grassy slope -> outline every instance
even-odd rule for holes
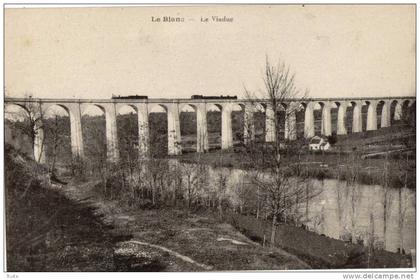
[[[361,245],[348,243],[341,240],[335,239],[309,231],[303,228],[285,224],[277,225],[275,242],[277,246],[286,250],[296,255],[309,264],[315,269],[333,268],[337,269],[360,268],[387,268],[412,267],[411,260],[408,256],[381,250],[369,251],[369,249]],[[263,242],[264,236],[270,236],[271,228],[271,221],[259,219],[259,220],[252,216],[248,216],[232,213],[229,218],[232,225],[239,229],[253,240],[259,242]]]
[[[32,161],[24,158],[9,147],[6,147],[5,158],[6,211],[7,227],[6,231],[7,261],[7,271],[107,271],[113,268],[112,257],[113,240],[108,227],[103,224],[100,219],[86,203],[69,200],[60,191],[49,186],[43,169]]]

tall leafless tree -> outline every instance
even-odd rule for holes
[[[283,61],[276,64],[271,63],[267,56],[263,76],[264,90],[259,98],[245,88],[245,94],[250,100],[259,99],[266,99],[267,110],[272,109],[274,113],[271,117],[266,112],[266,117],[270,119],[274,126],[275,135],[271,146],[267,146],[269,152],[261,153],[253,153],[252,156],[263,155],[262,161],[267,162],[268,169],[263,172],[253,171],[250,177],[260,193],[258,194],[264,197],[261,201],[266,201],[272,221],[271,244],[275,243],[276,225],[279,217],[283,216],[285,221],[287,221],[287,216],[300,197],[309,196],[305,193],[307,190],[304,184],[298,179],[291,178],[291,172],[290,163],[282,156],[287,154],[287,147],[279,132],[282,127],[281,121],[279,117],[281,111],[285,111],[285,119],[287,120],[300,109],[300,103],[306,98],[307,91],[302,92],[297,88],[295,80],[295,75]],[[295,126],[288,126],[287,129],[295,129]],[[290,102],[292,99],[298,102]],[[255,108],[258,104],[253,104]],[[291,131],[286,131],[290,135]]]
[[[44,150],[44,140],[41,134],[43,133],[43,124],[42,122],[44,115],[41,104],[32,99],[32,95],[28,93],[25,96],[27,101],[22,105],[23,111],[22,110],[15,112],[7,112],[7,114],[13,117],[17,120],[22,120],[15,123],[16,128],[20,130],[24,134],[29,136],[31,143],[32,151],[36,150],[35,149],[35,144],[39,145],[40,152],[39,153],[38,158],[33,158],[39,162],[43,156]],[[41,140],[41,143],[36,143],[37,138]]]
[[[49,127],[49,131],[51,134],[48,141],[50,143],[51,147],[51,156],[50,160],[51,164],[50,168],[52,173],[54,174],[56,166],[57,158],[59,150],[59,147],[63,144],[63,140],[62,135],[59,119],[59,117],[56,113],[55,115],[50,128]]]

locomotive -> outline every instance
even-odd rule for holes
[[[148,99],[148,96],[144,95],[133,95],[123,96],[117,95],[119,96],[112,95],[111,99]]]
[[[209,96],[197,95],[193,95],[192,94],[191,99],[237,99],[237,98],[236,94],[235,96],[225,95],[227,96],[222,95],[218,96]]]

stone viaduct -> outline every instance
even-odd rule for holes
[[[133,108],[137,113],[138,118],[139,154],[143,157],[148,155],[149,149],[149,113],[158,105],[167,112],[168,126],[168,155],[177,155],[182,154],[180,124],[180,113],[185,106],[191,106],[196,114],[197,124],[197,152],[206,152],[209,148],[207,125],[207,110],[213,105],[217,106],[221,112],[221,149],[227,149],[233,146],[231,113],[238,104],[244,112],[244,140],[255,137],[253,120],[254,112],[259,110],[265,113],[265,142],[273,142],[276,135],[274,121],[274,111],[267,100],[233,99],[80,99],[52,99],[18,98],[5,97],[5,106],[12,104],[20,106],[28,112],[29,108],[37,108],[37,114],[44,112],[51,106],[57,105],[65,109],[70,119],[72,153],[74,157],[84,158],[81,117],[87,106],[92,105],[96,106],[102,110],[105,116],[106,124],[107,158],[111,161],[116,161],[119,157],[116,116],[119,109],[127,105]],[[403,113],[403,108],[415,105],[415,97],[411,96],[395,97],[335,98],[324,99],[320,98],[312,98],[303,100],[291,99],[286,100],[280,105],[285,112],[285,139],[293,140],[297,138],[296,119],[296,112],[304,109],[304,137],[309,138],[315,135],[314,112],[317,108],[321,111],[321,134],[327,136],[332,134],[331,108],[337,109],[337,116],[336,131],[338,135],[362,132],[362,107],[367,106],[366,130],[375,130],[379,127],[390,127],[392,116],[394,120],[399,120]],[[41,129],[35,139],[34,153],[35,159],[42,162],[46,160],[42,152],[41,144],[44,136]],[[351,131],[347,131],[346,127],[347,109],[351,109],[352,120]],[[379,103],[382,107],[380,113],[380,126],[377,121]],[[391,117],[391,104],[394,109]]]

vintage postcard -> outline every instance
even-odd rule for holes
[[[292,271],[301,272],[334,271],[349,277],[368,275],[369,279],[414,279],[416,263],[416,5],[354,4],[191,5],[82,5],[26,6],[4,5],[4,118],[5,272],[10,279],[22,272],[125,272]]]

